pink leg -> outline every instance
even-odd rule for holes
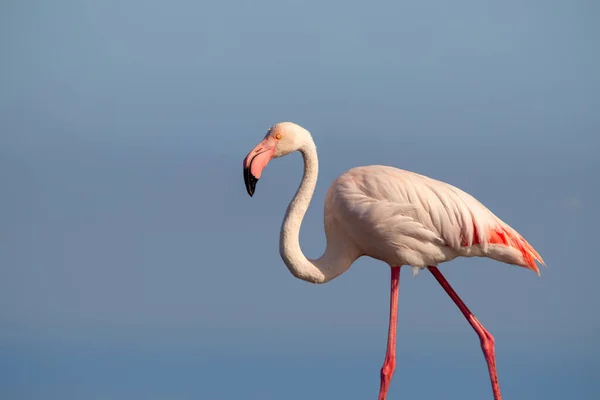
[[[396,365],[396,341],[397,319],[397,314],[399,283],[400,267],[391,267],[390,308],[388,339],[385,359],[380,376],[381,377],[380,390],[378,400],[385,400],[387,393]]]
[[[428,268],[433,275],[459,308],[467,320],[476,332],[480,339],[482,349],[488,366],[494,397],[495,400],[501,400],[501,397],[496,367],[496,363],[494,347],[494,338],[482,325],[459,297],[446,280],[437,267],[429,266]]]

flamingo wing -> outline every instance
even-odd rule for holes
[[[495,215],[471,195],[449,184],[415,173],[387,166],[369,166],[354,168],[341,175],[332,186],[329,194],[332,214],[339,216],[338,223],[346,225],[348,233],[365,254],[392,264],[424,267],[448,261],[458,256],[482,256],[531,269],[539,273],[535,260],[544,265],[542,258],[521,235]]]

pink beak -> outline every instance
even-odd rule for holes
[[[257,145],[245,158],[243,162],[244,174],[244,180],[248,194],[252,197],[254,193],[256,184],[260,177],[263,170],[274,155],[276,148],[276,143],[274,139],[270,138],[265,138],[262,142]]]

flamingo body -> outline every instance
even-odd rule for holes
[[[345,240],[348,246],[355,246],[359,253],[383,261],[391,266],[404,265],[422,269],[461,257],[481,256],[530,269],[539,274],[535,261],[543,262],[538,253],[523,239],[521,235],[495,215],[471,195],[447,183],[412,172],[388,166],[373,165],[352,168],[338,177],[331,185],[326,196],[324,215],[326,232],[333,231],[339,240]]]

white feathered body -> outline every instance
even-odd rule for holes
[[[543,262],[538,253],[517,232],[469,194],[449,184],[415,173],[388,166],[373,165],[353,168],[339,176],[331,185],[326,196],[324,215],[327,239],[336,241],[336,248],[343,244],[349,253],[360,253],[382,261],[392,266],[411,265],[416,273],[419,269],[449,261],[459,256],[469,257],[481,256],[533,270],[539,274],[535,261]]]

